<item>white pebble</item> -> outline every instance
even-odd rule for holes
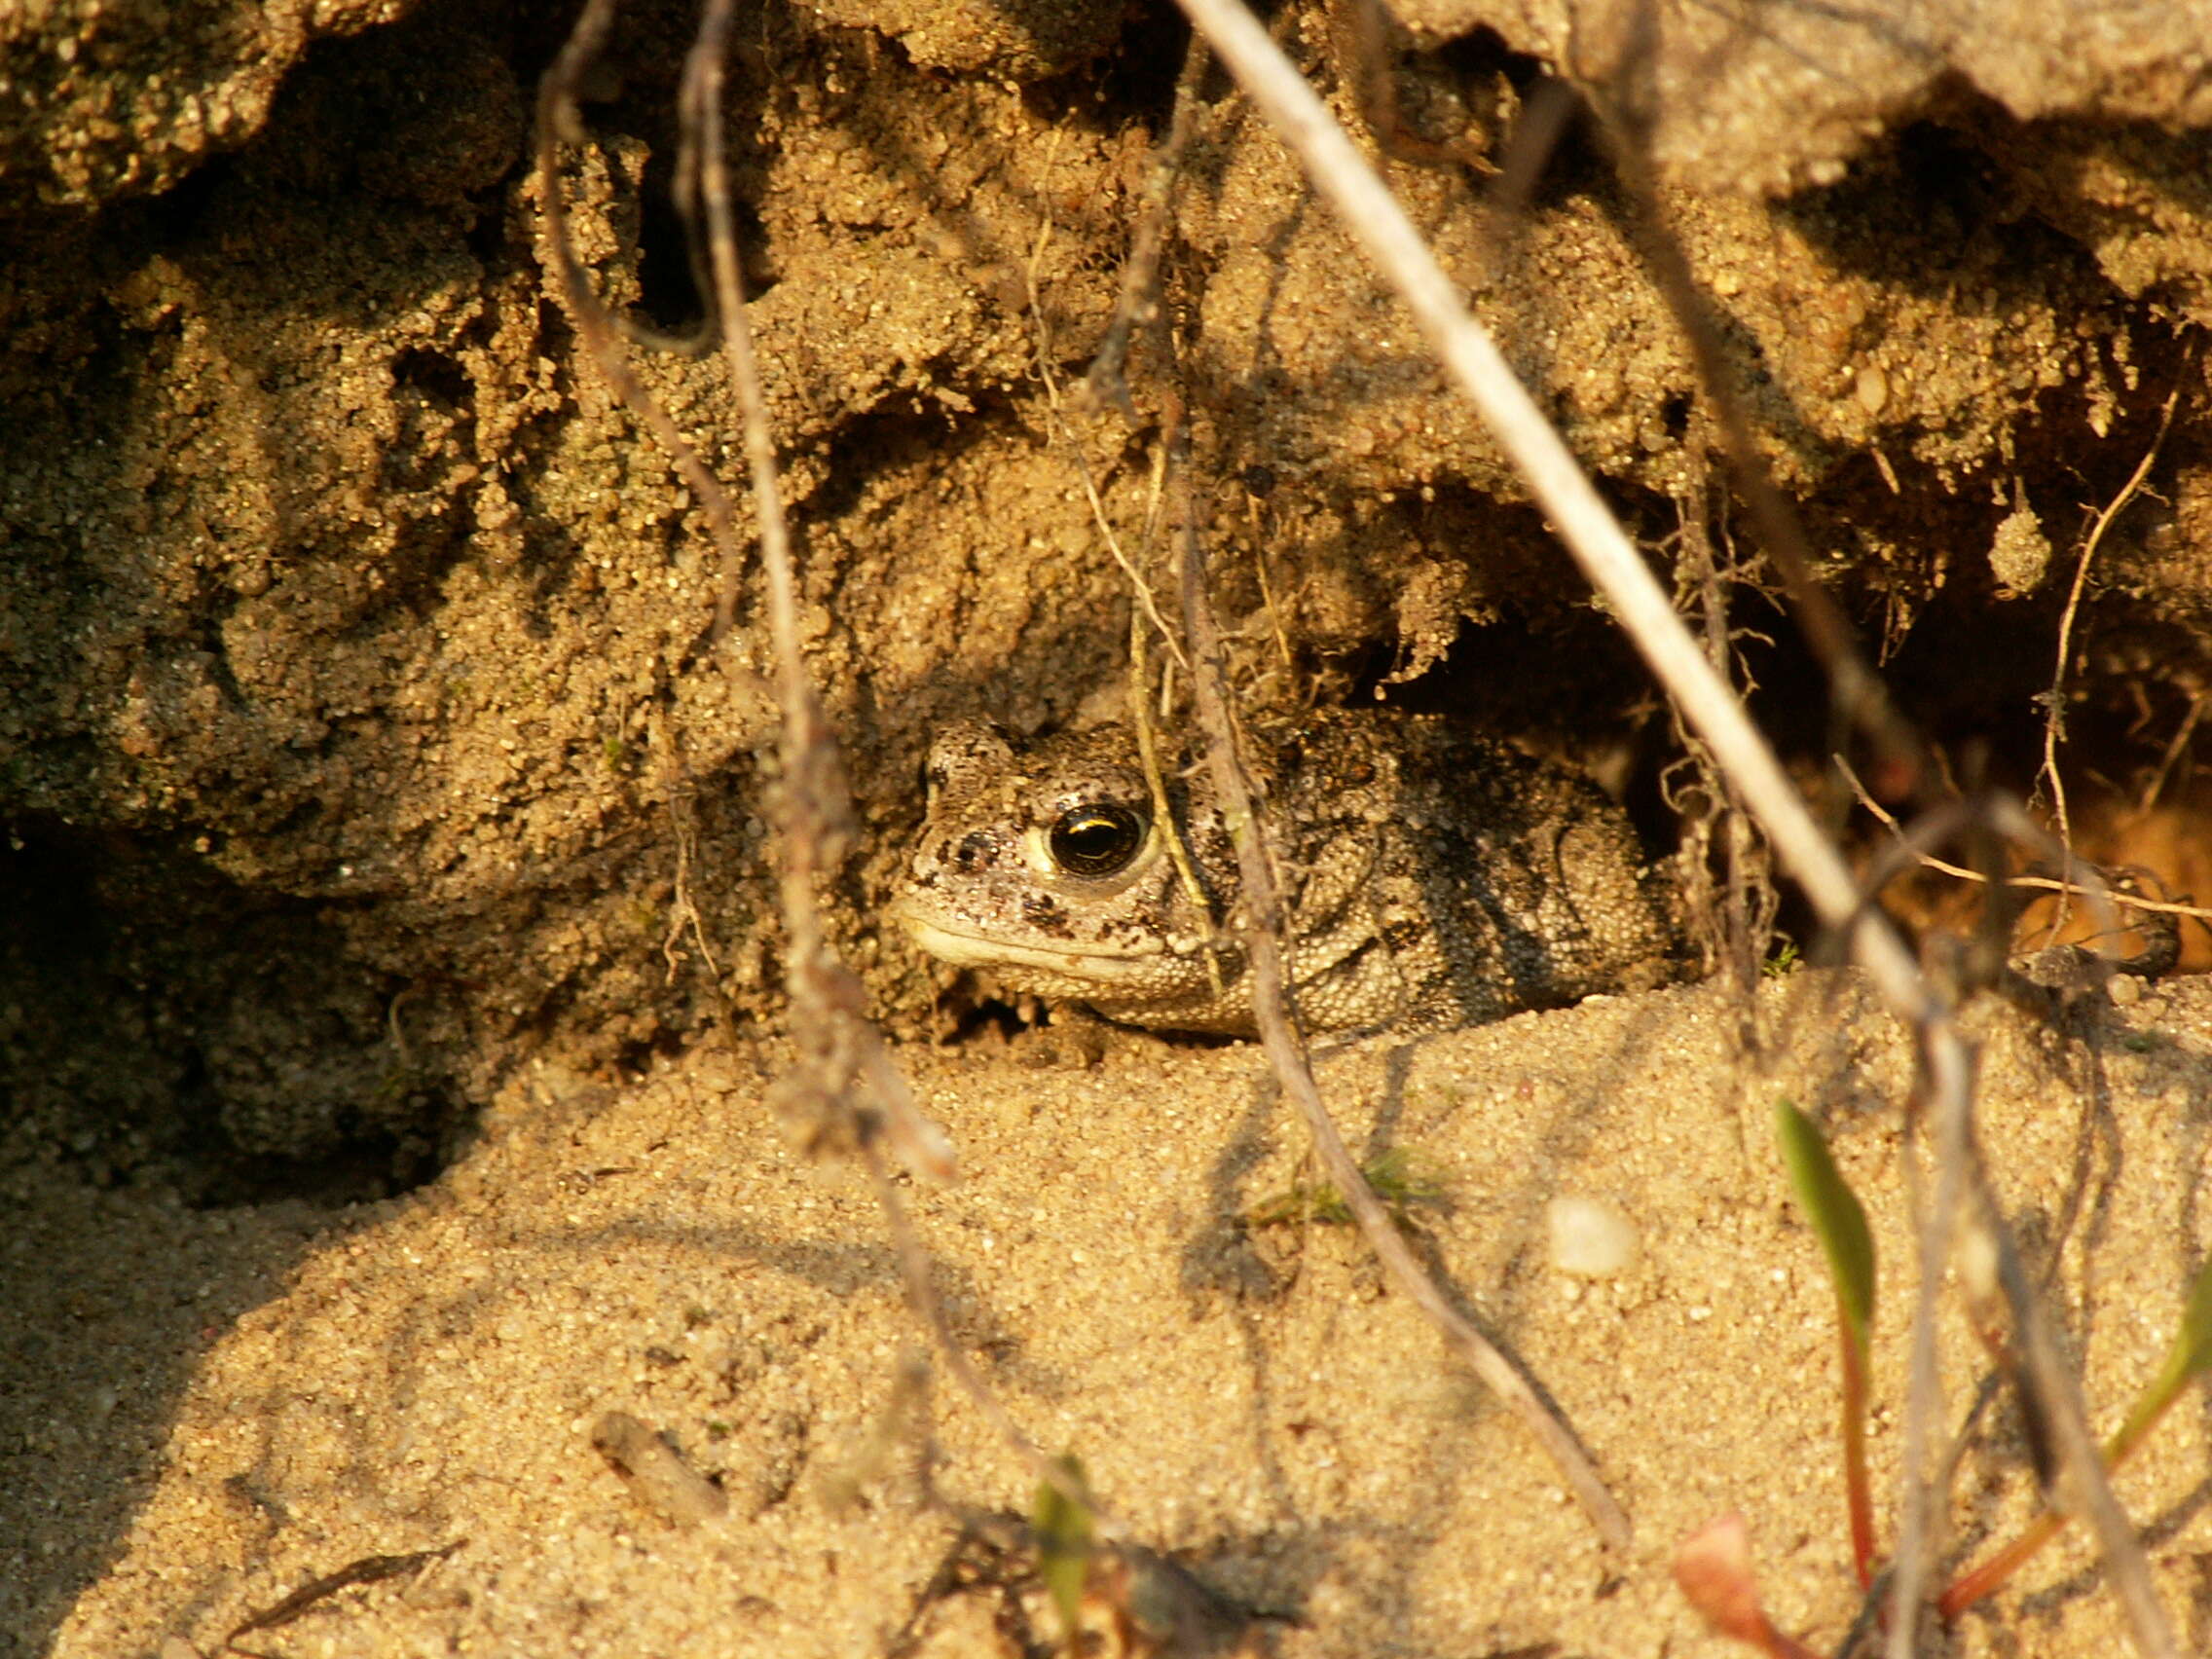
[[[1561,1196],[1550,1200],[1546,1210],[1552,1265],[1560,1272],[1592,1278],[1611,1277],[1625,1271],[1635,1258],[1639,1241],[1638,1229],[1617,1207],[1600,1199]]]

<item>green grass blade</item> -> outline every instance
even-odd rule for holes
[[[2145,1433],[2194,1378],[2212,1368],[2212,1258],[2208,1258],[2198,1271],[2188,1297],[2181,1325],[2156,1378],[2141,1393],[2120,1429],[2113,1436],[2107,1447],[2107,1464],[2116,1464],[2127,1456]]]
[[[1038,1556],[1038,1573],[1060,1618],[1067,1641],[1074,1644],[1080,1632],[1083,1594],[1088,1574],[1092,1542],[1091,1515],[1086,1505],[1074,1501],[1052,1481],[1040,1481],[1030,1520]],[[1079,1493],[1088,1493],[1082,1462],[1070,1452],[1057,1459],[1056,1466]]]
[[[1839,1172],[1815,1124],[1788,1100],[1776,1103],[1776,1134],[1792,1188],[1824,1250],[1849,1333],[1863,1361],[1868,1352],[1875,1296],[1875,1252],[1863,1207]]]
[[[2212,1368],[2212,1258],[2208,1258],[2192,1284],[2182,1322],[2156,1378],[2141,1392],[2121,1426],[2105,1445],[2107,1470],[2119,1467],[2194,1378]],[[2022,1535],[1978,1567],[1958,1579],[1939,1599],[1939,1610],[1946,1623],[2008,1581],[2021,1566],[2061,1531],[2069,1519],[2060,1513],[2046,1513]]]

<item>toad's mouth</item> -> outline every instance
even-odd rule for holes
[[[1124,967],[1167,953],[1166,941],[1158,939],[1131,945],[1040,945],[951,928],[908,899],[895,903],[889,912],[924,951],[954,966],[980,968],[1021,967],[1067,974],[1092,979],[1108,979],[1121,977]]]

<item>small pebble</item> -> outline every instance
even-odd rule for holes
[[[1635,1259],[1639,1242],[1638,1229],[1615,1206],[1599,1199],[1562,1196],[1549,1201],[1546,1212],[1552,1265],[1560,1272],[1591,1278],[1610,1278],[1625,1271]]]

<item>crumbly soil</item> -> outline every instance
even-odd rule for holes
[[[73,0],[0,12],[0,1291],[25,1320],[0,1382],[0,1641],[39,1651],[80,1596],[75,1651],[218,1627],[352,1557],[516,1517],[495,1556],[472,1543],[413,1587],[504,1619],[506,1590],[589,1650],[642,1651],[715,1577],[645,1552],[557,1567],[553,1541],[634,1529],[571,1431],[656,1346],[682,1358],[787,1317],[887,1354],[899,1327],[881,1233],[864,1200],[772,1153],[753,1072],[783,1003],[762,756],[775,737],[756,569],[737,571],[738,628],[705,637],[723,579],[696,503],[607,390],[544,272],[541,192],[529,165],[530,105],[569,16],[528,0],[234,1],[153,16]],[[1195,1114],[1172,1140],[1198,1182],[1153,1217],[1165,1253],[1225,1250],[1234,1147],[1287,1145],[1236,1052],[1124,1051],[1109,1089],[1015,1068],[988,1040],[933,1051],[947,986],[874,921],[921,802],[913,781],[932,727],[986,714],[1027,731],[1106,707],[1120,694],[1131,596],[1086,498],[1152,578],[1151,460],[1170,386],[1185,397],[1238,673],[1257,697],[1394,697],[1600,765],[1660,843],[1674,738],[1638,669],[1500,458],[1272,138],[1218,80],[1205,87],[1162,263],[1172,345],[1139,339],[1128,369],[1136,422],[1073,411],[1111,313],[1182,35],[1164,9],[1064,0],[741,7],[729,108],[749,282],[803,572],[811,666],[846,745],[858,808],[854,851],[829,896],[840,943],[962,1134],[973,1184],[929,1201],[937,1232],[972,1242],[1019,1231],[981,1219],[1133,1112]],[[1791,15],[1744,39],[1717,10],[1622,46],[1632,8],[1412,0],[1378,59],[1339,9],[1294,5],[1276,30],[1371,151],[1662,571],[1704,529],[1742,580],[1730,589],[1755,703],[1813,790],[1835,744],[1819,676],[1722,501],[1710,413],[1641,253],[1641,218],[1591,123],[1573,124],[1518,212],[1493,213],[1471,157],[1510,158],[1518,121],[1555,69],[1642,132],[1670,219],[1717,320],[1723,371],[1899,701],[1959,777],[2028,786],[2076,586],[2059,750],[2078,847],[2149,866],[2174,890],[2212,892],[2197,718],[2212,682],[2212,173],[2200,11],[1997,0],[1947,10],[1939,36],[1906,4]],[[1298,1473],[1315,1347],[1390,1354],[1371,1323],[1403,1312],[1322,1235],[1284,1275],[1357,1324],[1343,1343],[1272,1325],[1277,1294],[1154,1273],[1023,1302],[972,1267],[970,1328],[1049,1445],[1076,1447],[1133,1536],[1228,1564],[1222,1585],[1373,1637],[1386,1603],[1409,1652],[1479,1639],[1436,1582],[1544,1483],[1510,1437],[1473,1461],[1432,1438],[1451,1418],[1495,1430],[1428,1357],[1384,1367],[1424,1401],[1336,1431],[1337,1486]],[[700,319],[667,189],[688,6],[627,9],[565,157],[573,234],[601,292],[644,325],[682,334]],[[556,1440],[450,1463],[437,1411],[484,1408],[495,1344],[389,1314],[330,1319],[347,1277],[395,1296],[440,1227],[530,1241],[480,1257],[549,1284],[604,1267],[648,1277],[682,1260],[710,1317],[691,1341],[675,1294],[575,1292],[606,1329],[512,1396]],[[883,1495],[830,1517],[794,1497],[735,1501],[742,1537],[782,1539],[775,1617],[892,1628],[942,1530]],[[791,1493],[877,1410],[890,1361],[760,1338],[772,1407],[800,1425]],[[1646,1568],[1726,1475],[1780,1466],[1751,1440],[1695,1461],[1695,1481],[1631,1476],[1646,1555],[1622,1604],[1688,1629]],[[1468,1298],[1554,1294],[1470,1163],[1449,1259]],[[1533,1547],[1569,1587],[1484,1604],[1551,1619],[1491,1643],[1594,1643],[1595,1566],[1571,1517]],[[1175,1437],[1210,1422],[1201,1395],[1163,1405],[1128,1359],[1188,1326],[1235,1340],[1157,1363],[1235,1405],[1257,1476]],[[637,364],[725,477],[743,472],[718,363],[643,350]],[[1616,1470],[1679,1416],[1571,1384],[1530,1330],[1528,1357]],[[635,1163],[671,1193],[696,1180],[683,1229],[587,1180],[571,1202],[478,1211],[493,1194]],[[1018,1506],[1023,1485],[941,1396],[962,1501]],[[1792,1620],[1833,1619],[1832,1527],[1767,1528],[1760,1538],[1817,1556]],[[206,1413],[257,1404],[226,1432],[323,1449],[190,1449]],[[1031,1375],[1019,1361],[1054,1322],[1099,1338]],[[1657,1378],[1675,1363],[1658,1325],[1605,1353]],[[638,1413],[708,1452],[682,1391]],[[1027,1223],[1048,1255],[1119,1212]],[[1732,1386],[1726,1353],[1683,1361],[1697,1402]],[[1749,1153],[1687,1166],[1715,1193],[1751,1182]],[[2165,1276],[2194,1259],[2185,1229],[2126,1272]],[[724,1404],[730,1451],[786,1432]],[[2022,1623],[2102,1605],[2085,1578]],[[319,1381],[251,1372],[275,1341]],[[1397,1398],[1381,1382],[1326,1390],[1331,1409]]]

